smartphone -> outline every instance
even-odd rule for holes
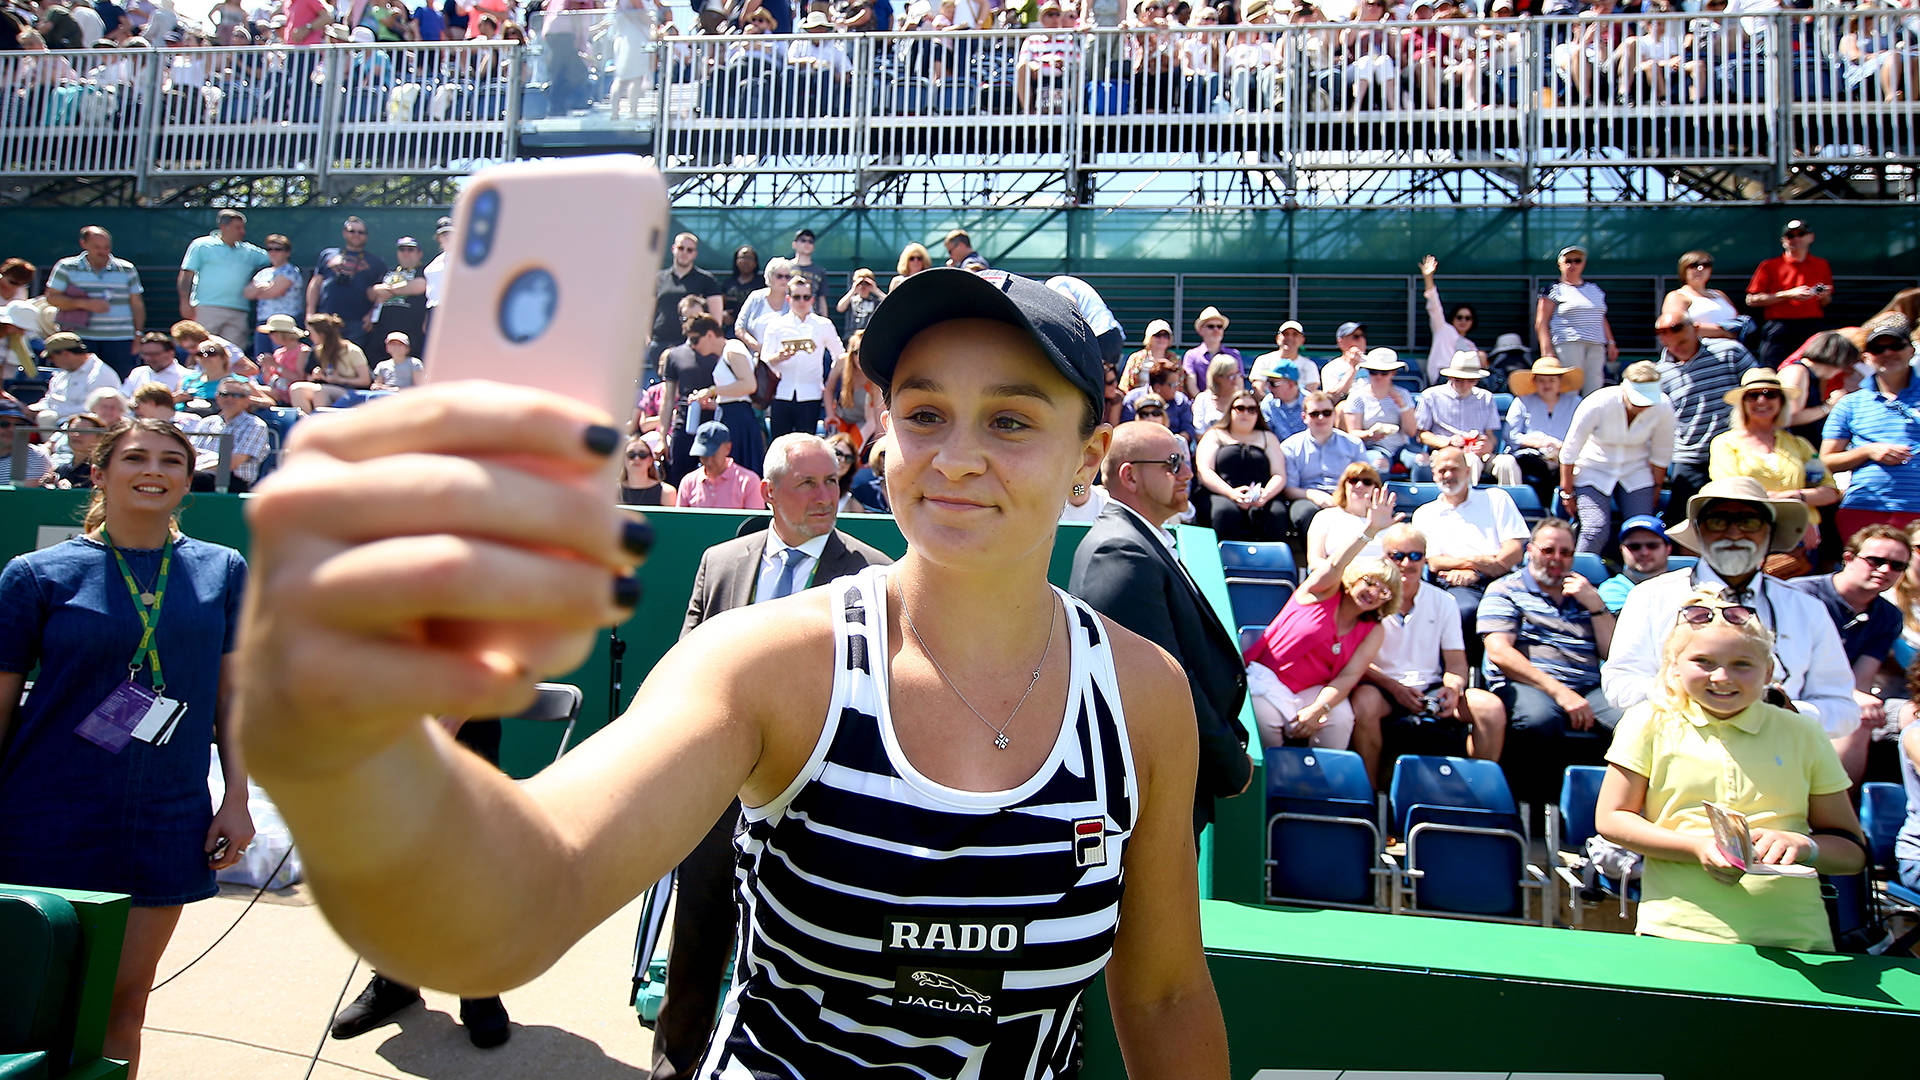
[[[442,302],[436,310],[425,363],[428,382],[479,379],[551,389],[603,409],[624,432],[634,416],[655,307],[656,281],[669,226],[669,204],[664,181],[655,168],[628,154],[503,164],[476,172],[457,199]]]

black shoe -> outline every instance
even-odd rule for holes
[[[500,998],[495,996],[481,999],[462,999],[460,1010],[461,1023],[467,1030],[471,1043],[478,1048],[489,1049],[505,1044],[511,1036],[511,1028],[508,1015]]]
[[[358,997],[335,1017],[330,1033],[334,1039],[351,1039],[384,1024],[401,1011],[423,1000],[418,990],[393,981],[376,973],[371,981]]]

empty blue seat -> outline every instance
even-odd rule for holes
[[[1523,518],[1530,526],[1545,516],[1546,512],[1537,492],[1532,487],[1524,485],[1495,485],[1511,497]]]
[[[1527,842],[1516,804],[1498,765],[1490,762],[1452,757],[1405,755],[1396,762],[1389,794],[1394,822],[1405,842],[1405,866],[1396,877],[1394,907],[1427,914],[1527,922],[1530,893],[1540,893],[1539,922],[1551,924],[1553,881],[1526,861]]]
[[[1391,481],[1386,485],[1396,496],[1396,511],[1409,513],[1416,508],[1434,500],[1439,497],[1440,490],[1437,484],[1429,482],[1413,482]]]
[[[1598,832],[1595,814],[1600,788],[1606,773],[1605,766],[1575,765],[1565,770],[1558,802],[1548,807],[1548,830],[1553,844],[1562,855],[1585,857],[1586,843]],[[1623,883],[1603,874],[1597,876],[1598,885],[1606,894],[1620,898],[1621,915],[1625,918],[1627,901],[1638,899],[1638,881]],[[1578,894],[1585,884],[1563,866],[1555,868],[1568,888],[1574,926],[1580,925],[1582,912]]]
[[[1699,561],[1697,556],[1675,554],[1668,557],[1668,571],[1693,568]]]
[[[1299,573],[1291,548],[1284,542],[1266,542],[1222,541],[1218,546],[1224,574],[1227,580],[1246,579],[1299,581]]]
[[[1579,574],[1596,586],[1611,577],[1599,555],[1592,552],[1579,552],[1574,557],[1572,567],[1573,572]]]
[[[1500,392],[1493,395],[1498,415],[1504,421],[1514,400],[1514,394],[1507,392]]]
[[[1243,625],[1238,628],[1238,642],[1243,655],[1255,643],[1267,628],[1263,625]]]
[[[1268,828],[1267,839],[1267,900],[1375,910],[1384,908],[1393,865],[1382,855],[1382,840],[1374,816],[1373,792],[1360,757],[1351,751],[1301,747],[1283,747],[1266,750]]]
[[[1230,604],[1236,625],[1258,625],[1263,628],[1273,621],[1294,591],[1294,585],[1285,581],[1238,580],[1228,582],[1227,587]]]

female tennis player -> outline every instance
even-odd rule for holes
[[[911,549],[898,564],[710,619],[660,660],[624,716],[531,781],[516,785],[459,748],[430,714],[511,715],[540,676],[570,670],[638,598],[629,570],[645,549],[646,527],[608,508],[601,490],[533,475],[590,472],[620,441],[590,407],[534,390],[475,384],[415,390],[399,409],[380,401],[297,430],[289,460],[250,504],[258,587],[247,610],[244,728],[250,764],[290,821],[321,904],[338,930],[384,973],[474,997],[524,983],[675,864],[737,794],[745,809],[738,850],[744,923],[740,963],[701,1076],[1059,1077],[1078,1060],[1076,1003],[1101,970],[1130,1076],[1225,1077],[1226,1032],[1201,952],[1191,815],[1197,737],[1184,675],[1166,655],[1046,583],[1055,524],[1073,486],[1092,483],[1108,443],[1099,346],[1069,301],[1027,278],[936,269],[910,278],[883,303],[866,332],[862,360],[890,407],[889,497]]]

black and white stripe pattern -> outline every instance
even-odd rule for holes
[[[941,786],[914,771],[895,739],[887,707],[884,567],[833,582],[837,670],[827,723],[805,768],[784,793],[764,807],[745,809],[736,844],[743,929],[732,988],[701,1075],[718,1080],[1062,1077],[1077,1058],[1074,1010],[1084,988],[1110,957],[1123,887],[1121,860],[1138,811],[1136,781],[1108,640],[1096,614],[1064,592],[1071,642],[1071,681],[1065,720],[1051,756],[1032,778],[1010,792],[965,792]]]

